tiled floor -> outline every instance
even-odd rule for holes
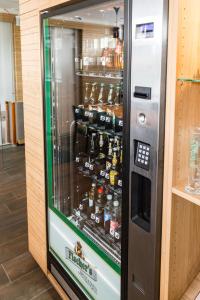
[[[27,231],[26,199],[25,182],[24,149],[23,145],[7,149],[3,151],[3,167],[2,164],[2,151],[0,151],[0,300],[59,300],[60,298],[28,252]]]

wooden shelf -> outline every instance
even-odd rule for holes
[[[200,195],[191,194],[186,192],[185,189],[186,183],[182,183],[181,185],[176,186],[172,188],[172,192],[173,194],[178,196],[186,200],[199,206],[200,206]]]
[[[180,300],[199,300],[200,298],[200,272],[195,279],[194,279],[189,287],[181,298]]]

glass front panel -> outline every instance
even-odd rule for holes
[[[124,1],[107,1],[102,3],[64,13],[44,20],[45,87],[46,127],[46,150],[49,214],[49,250],[56,257],[67,272],[78,285],[89,299],[120,299],[121,241],[122,172],[123,160],[123,79],[124,55]]]

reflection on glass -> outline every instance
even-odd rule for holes
[[[188,184],[185,189],[187,192],[195,194],[200,194],[200,128],[195,128],[191,130],[190,139],[189,161],[189,171]]]
[[[121,256],[121,218],[122,196],[123,138],[123,57],[124,53],[123,28],[123,4],[119,7],[117,21],[116,20],[115,5],[120,1],[113,1],[107,3],[101,13],[101,5],[93,6],[95,17],[85,11],[66,13],[64,17],[63,27],[56,26],[57,18],[50,18],[50,39],[52,68],[51,97],[52,120],[53,166],[53,191],[54,207],[62,213],[73,225],[93,242],[112,259],[114,263],[120,266]],[[79,15],[79,21],[75,18]]]

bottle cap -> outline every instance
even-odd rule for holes
[[[99,188],[98,189],[98,193],[103,193],[103,188],[101,187]]]
[[[114,208],[115,207],[118,207],[119,205],[119,201],[117,200],[116,199],[113,203]]]
[[[107,200],[111,201],[113,197],[111,196],[113,195],[109,194],[107,196]]]

